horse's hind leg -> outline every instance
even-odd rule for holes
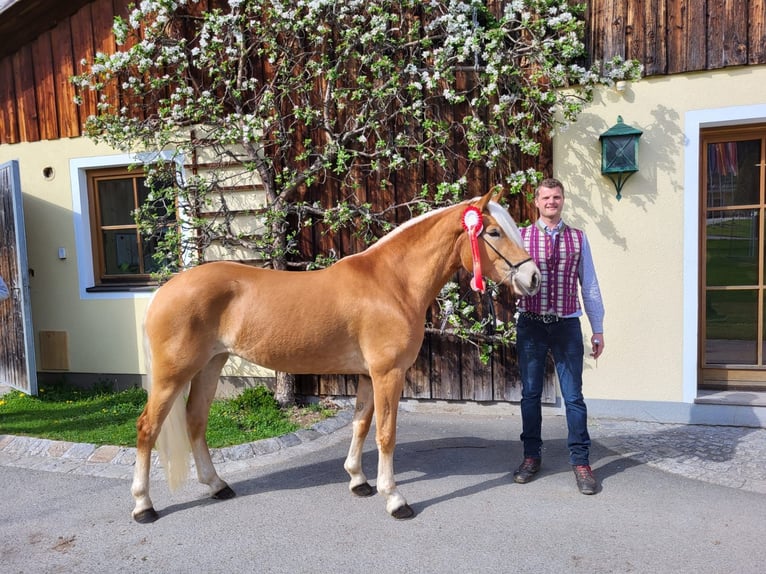
[[[135,501],[135,506],[131,516],[139,523],[147,523],[154,522],[158,517],[149,494],[149,479],[151,463],[151,451],[158,438],[162,424],[170,411],[178,394],[182,391],[184,385],[175,385],[155,380],[146,405],[142,413],[137,420],[137,438],[136,459],[131,492]]]
[[[209,486],[213,498],[220,499],[227,499],[235,496],[234,491],[218,475],[213,465],[205,435],[208,422],[209,412],[216,391],[219,375],[228,357],[228,353],[222,353],[212,358],[204,368],[193,377],[186,407],[187,415],[188,432],[198,477],[200,482]]]
[[[350,476],[349,490],[357,496],[371,496],[374,492],[367,479],[362,469],[362,456],[364,441],[370,429],[374,408],[374,404],[371,381],[368,376],[360,375],[357,390],[355,412],[352,423],[353,433],[349,451],[343,466]]]

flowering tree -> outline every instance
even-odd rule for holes
[[[98,114],[87,119],[87,134],[118,149],[144,153],[151,195],[137,217],[144,232],[155,239],[162,276],[207,259],[212,245],[242,246],[276,269],[313,263],[296,260],[296,238],[301,226],[320,220],[331,229],[350,225],[369,242],[390,226],[389,208],[375,211],[355,198],[355,189],[366,176],[388,187],[391,174],[419,162],[427,162],[444,183],[427,187],[407,202],[412,209],[428,209],[432,204],[461,200],[467,186],[466,164],[490,169],[498,186],[514,193],[537,180],[539,172],[520,168],[519,155],[538,156],[541,135],[576,118],[602,76],[579,63],[584,56],[582,6],[570,6],[570,0],[518,0],[490,3],[473,0],[227,0],[142,0],[125,19],[115,18],[116,53],[97,55],[88,72],[73,80],[82,88],[101,91]],[[260,226],[244,230],[235,226],[229,191],[244,185],[262,190],[266,199],[256,212]],[[345,190],[346,200],[330,206],[304,201],[305,190],[332,178]],[[177,169],[202,155],[206,170]],[[278,398],[290,402],[289,386],[278,382]]]

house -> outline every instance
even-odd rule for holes
[[[766,426],[766,223],[766,4],[761,0],[702,3],[706,10],[679,0],[628,0],[622,2],[588,1],[589,49],[594,61],[618,55],[639,60],[646,66],[644,79],[599,90],[576,124],[553,137],[551,173],[567,185],[567,221],[586,230],[592,245],[606,306],[606,352],[598,363],[586,359],[585,390],[591,414],[661,421]],[[31,335],[34,369],[41,381],[104,382],[119,385],[135,384],[146,370],[141,340],[141,321],[151,292],[144,284],[112,280],[124,270],[102,250],[106,242],[128,252],[139,241],[129,221],[98,222],[109,214],[94,210],[101,189],[124,189],[126,197],[140,195],[140,175],[126,171],[129,158],[81,136],[81,124],[93,101],[80,108],[66,105],[74,94],[66,79],[78,71],[80,58],[111,49],[110,29],[113,13],[126,10],[127,0],[82,0],[65,3],[49,0],[5,0],[0,9],[0,166],[12,161],[22,195],[29,276],[27,302],[31,304]],[[600,136],[619,120],[640,130],[638,171],[625,183],[618,200],[613,182],[601,174]],[[425,395],[417,390],[409,396],[500,401],[513,400],[499,391]],[[141,259],[129,273],[144,277]],[[0,272],[7,272],[11,263],[0,261]]]

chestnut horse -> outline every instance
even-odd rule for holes
[[[137,522],[151,522],[159,518],[148,493],[151,451],[156,442],[171,490],[186,480],[190,449],[193,454],[199,481],[209,486],[213,498],[230,498],[235,494],[214,468],[205,436],[208,416],[221,370],[231,353],[269,369],[298,374],[359,374],[350,448],[344,466],[350,477],[349,489],[359,497],[374,494],[362,469],[362,449],[375,412],[378,455],[377,491],[385,496],[386,510],[396,518],[409,518],[415,514],[395,485],[393,463],[398,405],[408,368],[414,363],[422,343],[426,311],[441,289],[461,266],[475,275],[483,273],[495,282],[508,284],[518,296],[536,292],[541,274],[523,247],[520,234],[511,216],[488,195],[424,214],[404,224],[361,253],[349,256],[322,271],[288,272],[253,267],[233,262],[212,262],[182,272],[157,290],[148,308],[144,326],[151,388],[148,401],[137,422],[137,455],[131,491],[136,503],[132,515]],[[468,211],[475,226],[465,228]]]

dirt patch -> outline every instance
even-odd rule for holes
[[[314,424],[324,419],[334,416],[340,407],[327,398],[323,398],[318,404],[319,408],[315,405],[307,406],[298,406],[290,407],[287,412],[290,421],[300,426],[300,428],[309,428]]]

